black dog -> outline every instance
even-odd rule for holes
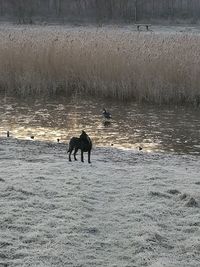
[[[67,153],[69,153],[69,161],[71,161],[71,154],[74,149],[74,160],[78,160],[76,158],[76,154],[79,149],[81,150],[81,161],[84,162],[83,156],[83,152],[88,152],[88,163],[91,163],[90,158],[91,151],[92,147],[92,142],[90,138],[86,133],[85,131],[82,131],[82,133],[79,138],[77,137],[72,137],[69,143],[69,148]]]

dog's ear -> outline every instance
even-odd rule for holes
[[[83,130],[82,129],[82,134],[86,134],[87,133]]]

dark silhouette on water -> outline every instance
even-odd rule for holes
[[[104,107],[103,112],[104,113],[102,113],[104,118],[107,119],[111,119],[112,115],[111,117],[110,111],[109,113]]]
[[[111,122],[109,121],[104,121],[103,124],[106,128],[107,127],[111,125]]]

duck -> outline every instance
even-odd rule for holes
[[[111,119],[112,116],[111,115],[104,107],[103,112],[104,113],[102,113],[104,118],[107,119]]]

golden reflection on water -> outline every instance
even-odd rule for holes
[[[79,136],[83,128],[91,137],[95,146],[112,146],[124,149],[137,149],[141,146],[145,152],[164,151],[172,151],[182,153],[189,153],[200,154],[199,139],[200,133],[199,110],[195,110],[179,108],[172,109],[166,108],[147,106],[141,106],[134,104],[125,104],[94,99],[83,99],[80,97],[74,97],[70,98],[47,99],[39,100],[18,100],[11,98],[0,98],[0,136],[6,136],[6,132],[10,130],[10,135],[15,138],[26,139],[32,139],[29,137],[34,136],[34,140],[49,141],[57,142],[57,139],[67,143],[72,136]],[[109,122],[102,119],[102,110],[105,106],[112,114],[113,119]]]

